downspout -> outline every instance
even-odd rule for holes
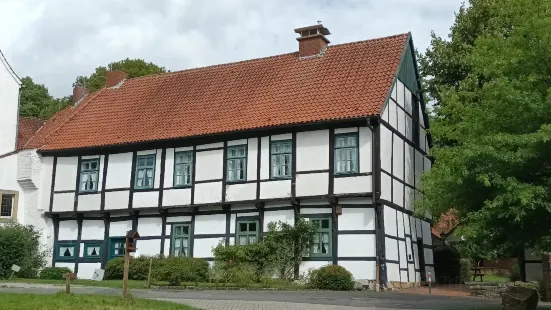
[[[14,149],[17,153],[18,150],[18,146],[19,130],[19,123],[20,103],[22,87],[23,89],[24,85],[22,84],[18,85],[20,86],[18,92],[17,108],[16,119],[16,134],[15,145]]]

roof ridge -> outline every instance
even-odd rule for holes
[[[281,57],[298,53],[298,51],[293,51],[295,52],[290,52],[262,57],[224,63],[185,69],[180,70],[154,74],[142,76],[126,79],[126,81],[132,81],[142,79],[150,78],[160,76],[168,76],[179,73],[214,68],[227,66],[234,65],[238,65],[244,63],[249,63],[257,61],[261,61],[279,57]],[[389,39],[409,35],[409,33],[401,33],[399,34],[391,35],[387,36],[351,42],[342,43],[333,45],[329,45],[329,48],[339,47],[346,46],[368,42],[371,42]]]

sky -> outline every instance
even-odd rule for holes
[[[72,85],[77,75],[91,75],[96,67],[127,58],[140,58],[164,67],[172,71],[243,60],[297,51],[298,43],[293,29],[322,22],[332,33],[328,38],[333,45],[408,32],[412,32],[414,44],[422,52],[429,45],[431,30],[440,36],[447,36],[457,11],[464,0],[200,0],[0,0],[0,48],[19,77],[29,76],[38,83],[44,84],[55,98],[72,93]]]

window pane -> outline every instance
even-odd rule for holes
[[[184,235],[188,235],[189,233],[189,226],[184,226],[183,228],[182,226],[183,232]]]
[[[256,242],[256,236],[252,235],[251,234],[248,238],[248,242],[250,242],[247,244],[252,244]]]
[[[249,223],[249,232],[256,232],[257,228],[256,222],[251,222],[253,223]]]
[[[246,245],[247,243],[247,236],[240,236],[239,239],[239,243],[237,244],[242,245]]]
[[[147,165],[149,166],[153,166],[154,164],[154,157],[148,157],[147,160]]]
[[[146,162],[145,158],[139,158],[138,161],[137,166],[142,167],[146,165]]]
[[[329,221],[328,219],[324,219],[323,221],[322,219],[322,223],[321,227],[322,229],[326,229],[329,228]]]
[[[242,232],[246,232],[247,230],[247,223],[239,223],[239,231]]]

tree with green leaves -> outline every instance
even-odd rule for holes
[[[105,86],[106,80],[106,72],[109,70],[117,70],[125,72],[128,74],[128,78],[132,78],[150,75],[154,74],[165,73],[166,69],[150,62],[146,62],[141,59],[132,59],[126,58],[126,59],[108,64],[107,66],[100,66],[96,68],[94,73],[89,76],[77,76],[75,83],[87,87],[92,92],[94,92]]]
[[[21,79],[22,85],[20,96],[20,115],[26,117],[41,117],[44,109],[50,104],[53,99],[49,93],[47,88],[42,84],[37,84],[29,77],[25,77]]]
[[[551,250],[551,116],[551,2],[546,0],[473,0],[459,10],[448,41],[434,36],[430,46],[419,60],[428,98],[434,102],[433,117],[430,132],[436,142],[432,152],[435,162],[431,171],[423,177],[424,200],[420,202],[421,212],[428,210],[436,215],[455,207],[463,224],[458,231],[482,255],[488,257],[509,256],[525,246],[533,246],[541,250]]]

